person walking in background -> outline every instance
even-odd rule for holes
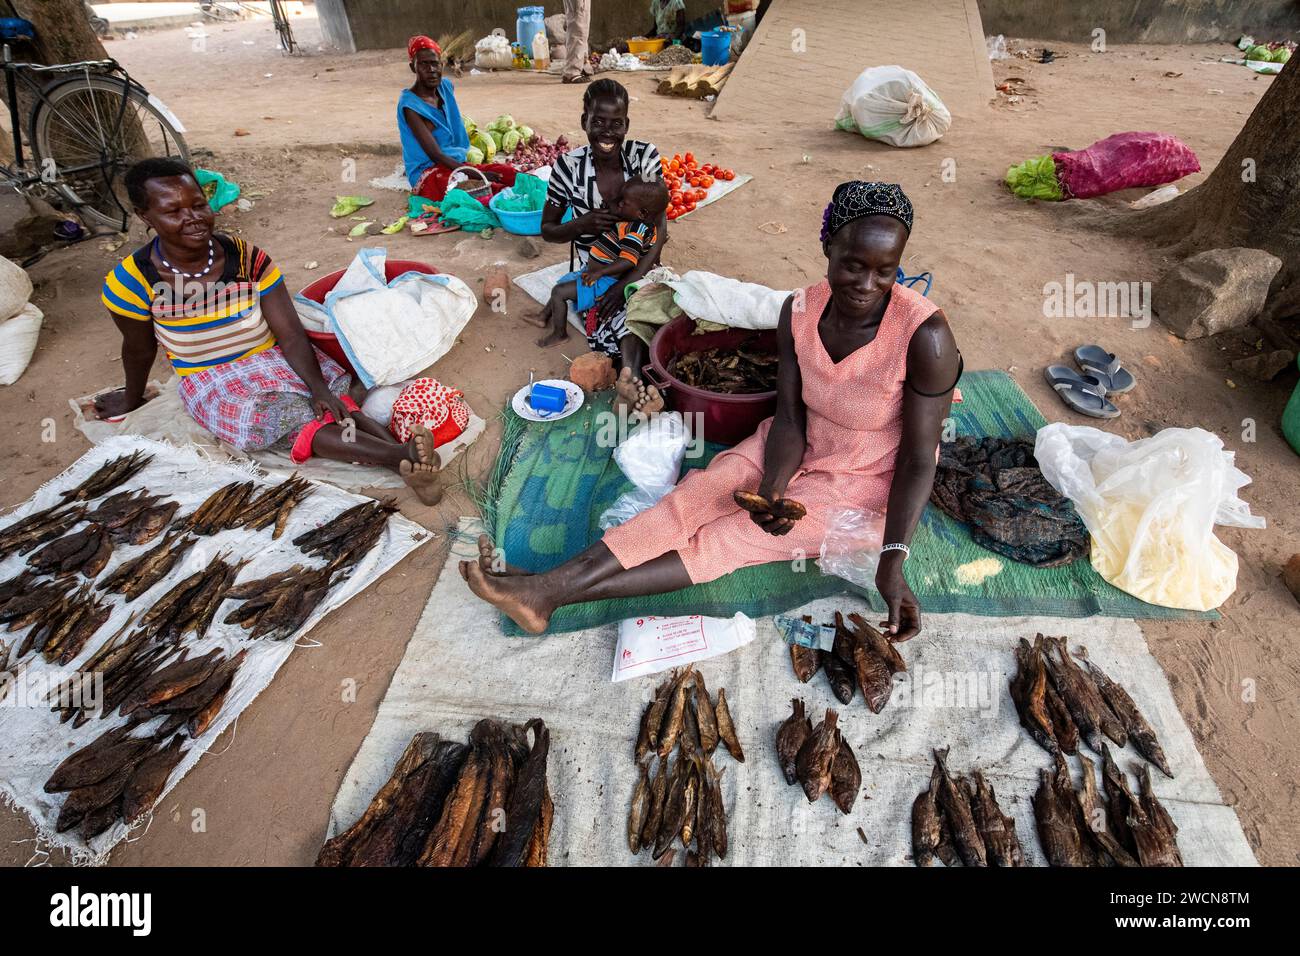
[[[588,44],[591,6],[591,0],[563,0],[566,28],[565,48],[566,54],[562,77],[563,83],[580,83],[587,82],[594,72],[588,60],[589,52]]]

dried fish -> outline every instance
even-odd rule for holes
[[[97,587],[112,592],[123,593],[128,603],[151,588],[170,572],[176,562],[197,539],[187,535],[183,530],[176,530],[165,535],[162,541],[152,549],[122,564]]]
[[[813,728],[805,712],[805,705],[802,699],[795,698],[791,701],[793,714],[783,722],[777,732],[776,745],[778,760],[787,785],[793,785],[798,778],[796,764],[798,754],[807,739],[811,736]]]
[[[713,348],[685,353],[674,358],[669,369],[672,375],[684,384],[701,389],[728,394],[749,394],[775,391],[778,363],[777,356],[755,350],[743,344],[736,348]]]
[[[126,764],[114,773],[98,783],[69,791],[61,808],[55,826],[56,832],[63,833],[78,825],[87,814],[114,802],[118,801],[135,768],[133,764]]]
[[[892,671],[887,660],[878,654],[861,632],[855,635],[846,628],[840,613],[836,612],[837,646],[842,637],[850,650],[850,658],[855,676],[870,710],[874,713],[881,713],[892,693]]]
[[[1079,758],[1082,769],[1082,788],[1077,791],[1076,795],[1086,834],[1093,842],[1098,850],[1103,851],[1117,865],[1124,867],[1134,867],[1139,865],[1137,861],[1119,841],[1109,828],[1106,810],[1101,801],[1096,782],[1094,764],[1084,755],[1080,754]]]
[[[651,751],[651,736],[650,719],[654,706],[655,701],[651,700],[643,710],[639,725],[638,734],[634,750],[634,759],[637,764],[643,764]]]
[[[1073,810],[1075,802],[1063,800],[1052,770],[1042,769],[1040,773],[1040,785],[1033,798],[1033,807],[1038,835],[1049,865],[1061,867],[1078,867],[1087,865],[1083,851],[1084,836],[1078,831]]]
[[[849,621],[857,635],[869,645],[871,650],[887,664],[891,674],[906,672],[907,666],[896,645],[881,632],[857,613],[850,613]]]
[[[179,507],[179,503],[173,501],[146,509],[137,515],[130,523],[113,534],[115,540],[135,546],[146,544],[155,539],[169,523]]]
[[[661,820],[654,840],[653,855],[656,859],[662,855],[679,835],[685,822],[688,809],[687,800],[687,789],[693,778],[692,768],[686,758],[679,754],[674,764],[668,784],[667,795]],[[693,804],[693,788],[691,799]]]
[[[974,785],[964,781],[968,799],[971,805],[976,826],[987,853],[988,862],[995,866],[1018,867],[1023,865],[1023,853],[1012,818],[1002,813],[992,786],[987,782],[982,771],[975,769],[972,774]]]
[[[63,502],[26,516],[0,530],[0,560],[13,553],[27,553],[39,545],[61,536],[84,518],[87,508],[83,505],[70,506]]]
[[[152,739],[127,736],[132,725],[128,724],[108,732],[66,758],[54,771],[44,787],[46,793],[74,790],[101,782],[125,766],[133,765],[153,748]]]
[[[633,793],[627,828],[627,838],[629,849],[634,855],[641,850],[641,834],[650,811],[651,799],[651,787],[646,764],[639,764],[639,777]]]
[[[657,752],[659,740],[659,732],[662,725],[664,715],[672,698],[671,690],[674,686],[674,678],[671,677],[656,688],[655,697],[651,704],[647,720],[648,724],[648,737],[651,749]]]
[[[486,747],[472,746],[459,771],[455,785],[445,801],[437,822],[430,831],[416,865],[423,866],[441,866],[465,865],[468,861],[471,839],[479,818],[487,788],[491,757]],[[457,864],[458,852],[463,846],[464,852],[459,858],[464,861]]]
[[[658,755],[662,758],[667,757],[676,745],[683,726],[686,701],[686,678],[692,672],[689,666],[674,677],[669,706],[666,710],[658,736]]]
[[[1140,813],[1135,814],[1130,820],[1133,837],[1137,847],[1138,858],[1143,866],[1180,867],[1184,865],[1176,839],[1178,828],[1165,808],[1154,794],[1149,767],[1143,764],[1139,769],[1140,793]]]
[[[833,800],[842,813],[847,814],[851,811],[861,788],[861,772],[851,746],[837,730],[839,741],[838,748],[832,760],[830,792]]]
[[[1119,746],[1124,746],[1127,738],[1122,722],[1113,714],[1093,682],[1070,656],[1063,637],[1046,639],[1044,658],[1049,676],[1074,720],[1082,738],[1096,752],[1100,752],[1100,734],[1103,733]]]
[[[819,651],[819,660],[835,697],[843,704],[847,704],[852,701],[854,694],[855,679],[852,669],[852,664],[844,662],[832,652],[824,651]]]
[[[542,807],[537,825],[534,829],[532,841],[529,847],[525,862],[525,867],[547,867],[549,840],[554,814],[554,804],[550,795],[548,786],[544,786]]]
[[[548,729],[541,719],[532,719],[526,725],[534,733],[534,743],[519,768],[506,807],[505,830],[499,835],[490,862],[495,866],[517,867],[522,865],[540,818],[547,779],[547,765],[550,738]]]
[[[179,660],[154,672],[132,691],[120,708],[121,715],[126,716],[138,709],[155,707],[201,684],[213,673],[223,660],[221,651],[214,649],[201,657]]]
[[[937,763],[932,770],[929,786],[916,797],[911,810],[913,859],[916,866],[925,867],[931,866],[943,836],[943,828],[937,803],[940,780],[940,771]]]
[[[1084,661],[1103,698],[1124,725],[1129,740],[1140,753],[1154,764],[1168,777],[1173,777],[1168,761],[1153,729],[1124,688],[1112,680],[1089,660]]]
[[[836,726],[838,715],[834,709],[828,709],[823,720],[815,727],[800,749],[796,758],[796,775],[810,804],[816,802],[829,788],[831,780],[831,764],[838,749],[839,739]]]
[[[700,773],[697,754],[687,757],[686,781],[683,793],[683,800],[682,821],[678,833],[683,847],[688,848],[694,836],[700,786]]]
[[[720,739],[719,734],[716,710],[702,675],[697,670],[694,675],[693,694],[691,702],[699,732],[701,746],[706,753],[711,755],[715,751]]]
[[[718,689],[715,711],[718,727],[719,738],[734,759],[741,763],[745,762],[745,757],[727,701],[725,688]]]
[[[178,734],[174,737],[169,745],[142,759],[136,766],[122,794],[122,817],[129,825],[134,823],[150,810],[162,792],[172,772],[185,754],[184,737]]]
[[[650,798],[645,821],[640,836],[640,847],[652,847],[662,824],[663,815],[665,810],[670,779],[667,759],[659,758],[655,776],[650,788]]]
[[[790,650],[791,661],[796,676],[801,683],[807,683],[816,673],[821,666],[819,649],[806,647],[796,643],[790,643]]]
[[[1015,654],[1018,669],[1010,682],[1010,693],[1022,724],[1034,739],[1050,753],[1056,753],[1059,748],[1048,707],[1047,696],[1048,683],[1042,651],[1042,637],[1040,634],[1032,647],[1025,638],[1020,638]]]
[[[72,489],[60,493],[65,501],[89,500],[99,497],[131,478],[146,466],[153,459],[153,455],[137,451],[125,456],[121,456],[106,463],[80,484]]]
[[[949,772],[946,761],[948,749],[934,750],[934,758],[940,771],[938,799],[951,832],[953,842],[964,866],[987,866],[987,856],[984,844],[975,822],[972,808],[964,788],[960,787]]]

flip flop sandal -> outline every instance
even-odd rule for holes
[[[418,236],[435,235],[462,230],[460,225],[443,221],[437,213],[431,213],[418,217],[411,221],[409,228],[411,233]]]
[[[1106,386],[1106,394],[1123,394],[1133,389],[1136,383],[1133,374],[1121,366],[1120,360],[1113,354],[1094,344],[1081,346],[1074,351],[1075,361],[1084,372],[1094,377]]]
[[[1074,411],[1087,416],[1102,419],[1113,419],[1120,415],[1119,409],[1104,397],[1108,391],[1103,383],[1091,375],[1081,375],[1069,367],[1061,365],[1051,365],[1044,370],[1044,378],[1056,391],[1061,400]]]

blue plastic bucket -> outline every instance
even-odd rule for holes
[[[731,33],[719,31],[709,31],[701,34],[701,48],[702,64],[709,66],[718,66],[725,65],[729,59],[731,44]]]
[[[497,198],[503,194],[499,192],[493,196],[488,205],[491,210],[498,218],[502,226],[507,232],[518,235],[540,235],[543,210],[539,209],[531,212],[514,212],[497,208]]]

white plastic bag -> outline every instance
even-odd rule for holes
[[[1152,437],[1131,442],[1095,428],[1054,423],[1038,430],[1034,455],[1048,483],[1074,502],[1092,537],[1092,565],[1106,581],[1146,602],[1162,606],[1203,611],[1218,607],[1235,589],[1238,557],[1213,534],[1214,524],[1263,529],[1265,520],[1253,514],[1236,492],[1252,480],[1233,465],[1234,458],[1216,435],[1199,428],[1168,428]]]
[[[475,65],[482,69],[510,69],[513,65],[513,53],[511,49],[510,42],[503,34],[492,34],[479,40],[475,45]]]
[[[411,380],[406,380],[392,385],[380,386],[370,391],[362,404],[361,411],[369,418],[386,427],[391,423],[394,403],[404,388],[409,385]]]
[[[938,140],[951,125],[951,114],[938,97],[915,73],[896,65],[872,67],[864,70],[844,94],[840,110],[835,120],[836,129],[855,130],[865,137],[901,147],[923,146]]]
[[[657,415],[641,425],[614,451],[613,457],[623,472],[636,487],[634,491],[622,495],[600,516],[599,525],[603,530],[618,525],[656,503],[675,486],[690,438],[681,413],[666,412]]]
[[[996,36],[986,36],[986,42],[989,60],[1004,60],[1009,58],[1005,36],[1000,34]]]
[[[838,576],[864,589],[875,590],[875,580],[883,539],[885,516],[876,512],[843,507],[832,510],[828,516],[827,528],[817,563],[823,573]]]
[[[643,676],[692,662],[716,657],[750,643],[756,635],[756,623],[739,611],[732,619],[695,615],[679,617],[647,617],[624,620],[620,624],[611,680],[617,682]]]
[[[23,268],[5,257],[0,256],[0,321],[15,317],[27,305],[33,291],[33,287],[29,276]]]
[[[0,385],[12,385],[26,370],[36,347],[44,314],[33,304],[26,302],[14,316],[0,322]]]

